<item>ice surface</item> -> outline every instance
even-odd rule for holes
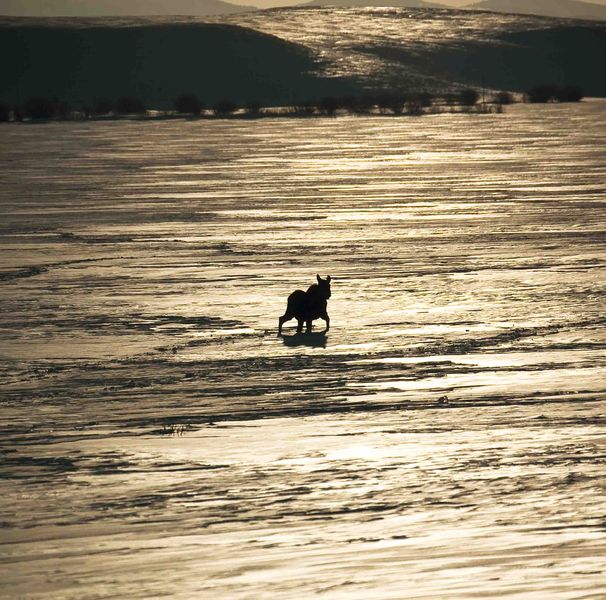
[[[371,117],[305,120],[117,122],[3,126],[1,134],[0,370],[2,414],[0,460],[0,596],[4,598],[197,598],[469,598],[473,597],[544,598],[602,597],[606,594],[605,465],[605,293],[606,102],[594,99],[574,106],[514,106],[502,115],[435,115],[419,119]],[[305,339],[275,334],[289,292],[313,283],[316,273],[333,276],[330,333]]]

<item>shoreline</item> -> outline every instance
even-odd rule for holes
[[[0,124],[28,124],[67,123],[141,121],[223,121],[227,120],[240,121],[249,121],[273,119],[304,119],[358,117],[382,117],[391,118],[465,114],[472,115],[492,115],[505,113],[507,107],[523,104],[539,106],[562,105],[568,106],[585,102],[605,100],[599,97],[586,97],[576,102],[534,102],[515,100],[509,103],[487,102],[479,102],[473,105],[451,104],[444,102],[425,107],[399,111],[392,110],[375,106],[368,110],[351,110],[340,107],[333,112],[327,112],[314,105],[311,110],[298,109],[294,107],[265,107],[256,114],[241,108],[230,114],[212,114],[210,110],[202,114],[179,113],[175,111],[150,109],[145,113],[115,114],[87,116],[77,111],[70,117],[8,119],[0,122]]]

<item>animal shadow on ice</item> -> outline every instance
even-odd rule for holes
[[[327,344],[327,337],[325,332],[311,332],[309,333],[297,333],[290,335],[282,335],[283,344],[288,347],[299,347],[303,346],[315,348],[326,348]]]

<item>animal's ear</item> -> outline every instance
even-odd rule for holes
[[[329,274],[326,278],[326,280],[329,284],[331,280],[331,276]]]
[[[320,276],[319,275],[318,273],[317,276],[317,282],[320,283],[322,281]]]

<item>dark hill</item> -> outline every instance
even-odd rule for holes
[[[378,46],[371,51],[384,59],[398,63],[422,81],[424,75],[427,79],[456,82],[473,86],[522,92],[539,84],[548,82],[560,85],[580,85],[589,96],[606,96],[606,79],[603,75],[601,65],[606,64],[606,27],[562,27],[505,33],[490,43],[482,41],[470,41],[451,45],[447,43],[424,48],[421,52],[393,47]]]
[[[444,90],[454,84],[482,86],[521,91],[542,83],[549,82],[582,86],[589,95],[606,96],[606,79],[603,67],[606,62],[606,23],[462,10],[374,8],[295,8],[264,11],[221,17],[222,22],[236,23],[306,46],[322,59],[324,72],[334,75],[345,75],[356,78],[363,86],[408,89]]]
[[[11,103],[36,95],[68,100],[72,105],[81,106],[101,97],[113,100],[127,95],[141,98],[151,108],[169,108],[178,94],[194,93],[208,104],[224,98],[242,102],[256,101],[276,105],[369,89],[427,90],[440,91],[462,85],[482,86],[519,91],[547,82],[582,86],[588,95],[606,96],[606,82],[602,65],[606,63],[606,24],[528,16],[454,10],[379,8],[295,8],[252,12],[213,18],[214,24],[202,23],[191,17],[88,19],[0,19],[0,51],[5,58],[0,83],[0,100]]]
[[[67,100],[74,105],[84,106],[97,98],[115,99],[128,95],[140,98],[151,108],[171,108],[174,98],[180,93],[196,93],[204,102],[211,103],[224,98],[242,102],[255,101],[278,104],[303,99],[329,91],[339,92],[348,89],[341,81],[326,81],[309,73],[316,66],[306,49],[273,36],[231,25],[199,24],[160,25],[136,27],[46,27],[18,26],[0,25],[0,54],[11,59],[5,62],[0,85],[0,99],[9,102],[37,95]]]

